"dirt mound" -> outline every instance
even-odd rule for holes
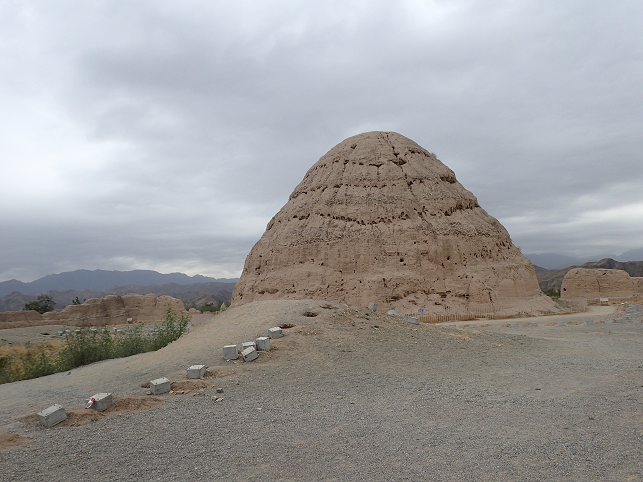
[[[30,440],[30,439],[21,435],[17,434],[0,432],[0,452],[23,445],[27,444]]]
[[[247,257],[242,275],[234,290],[232,304],[236,306],[257,300],[280,299],[320,299],[364,306],[376,301],[384,311],[393,308],[402,313],[414,312],[423,307],[426,313],[441,313],[448,310],[531,314],[556,311],[554,303],[540,291],[533,266],[514,245],[503,226],[480,207],[475,196],[458,182],[453,171],[416,143],[396,133],[370,132],[346,139],[332,149],[311,167],[286,204],[268,224],[265,233]]]
[[[209,383],[199,379],[187,379],[189,380],[176,381],[171,383],[171,394],[185,394],[193,392],[208,390],[211,386]]]
[[[67,410],[67,419],[54,427],[75,426],[81,426],[93,422],[104,420],[111,416],[144,411],[156,408],[163,403],[163,399],[141,396],[130,396],[116,399],[111,407],[102,412],[94,410],[82,408]],[[22,422],[38,424],[39,420],[36,413],[20,419]]]

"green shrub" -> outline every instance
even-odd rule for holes
[[[220,301],[215,303],[214,302],[210,302],[206,303],[198,308],[199,311],[204,312],[215,312],[220,311],[221,307],[221,306],[223,302]]]
[[[37,296],[37,301],[33,301],[26,303],[23,309],[28,311],[33,310],[43,314],[46,312],[53,311],[56,303],[50,295],[42,294]]]
[[[43,376],[103,360],[124,357],[157,350],[178,339],[187,329],[189,318],[185,314],[178,320],[169,308],[164,319],[150,334],[145,333],[143,325],[138,325],[123,336],[112,336],[108,329],[95,330],[84,328],[68,335],[63,349],[54,358],[50,354],[46,345],[35,347],[27,347],[26,353],[13,356],[0,356],[0,384]]]

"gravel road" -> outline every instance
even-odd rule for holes
[[[479,480],[643,481],[643,317],[641,305],[630,305],[617,312],[610,308],[560,320],[537,318],[489,323],[493,326],[472,328],[410,324],[401,318],[311,300],[258,302],[232,309],[200,326],[159,352],[103,362],[61,374],[0,386],[0,432],[18,433],[31,439],[29,444],[0,452],[0,480],[40,481],[111,480],[429,480],[448,481]],[[140,384],[163,375],[180,381],[189,365],[196,363],[208,364],[213,388],[200,395],[162,395],[165,402],[156,409],[113,417],[86,426],[43,428],[18,420],[57,402],[69,409],[81,407],[85,397],[101,391],[112,391],[116,397],[146,394]],[[295,324],[282,339],[273,340],[273,349],[252,363],[226,362],[221,357],[222,345],[250,340],[282,322]],[[301,315],[305,311],[319,313],[315,318]]]

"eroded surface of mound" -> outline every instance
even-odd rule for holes
[[[247,257],[242,275],[234,290],[232,306],[259,300],[316,298],[366,306],[370,301],[379,303],[380,307],[409,313],[423,307],[427,313],[449,310],[513,314],[555,311],[554,303],[540,291],[533,266],[512,243],[509,234],[499,222],[480,207],[475,196],[458,182],[453,171],[416,143],[396,133],[370,132],[347,139],[333,148],[312,167],[292,193],[287,203],[269,223],[264,234]]]

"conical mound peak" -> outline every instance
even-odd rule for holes
[[[476,311],[531,312],[553,310],[553,304],[539,289],[533,267],[512,243],[509,235],[499,222],[480,207],[476,198],[458,182],[454,173],[431,153],[406,137],[393,132],[369,132],[346,139],[332,149],[311,167],[286,204],[268,224],[266,231],[247,257],[243,272],[233,294],[233,305],[264,299],[321,299],[365,306],[371,301],[400,312],[413,312],[423,308],[428,313],[453,308]]]

